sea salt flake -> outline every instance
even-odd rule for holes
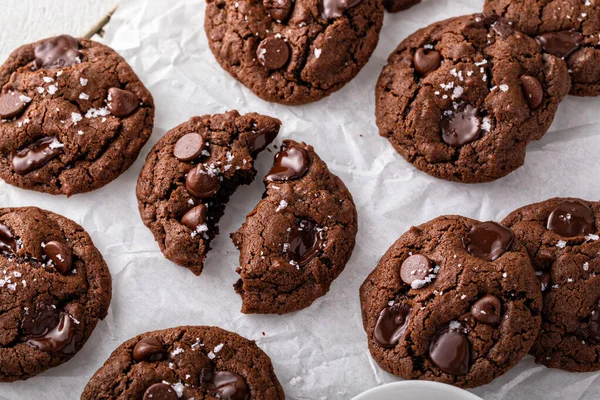
[[[85,100],[88,100],[89,99],[89,95],[86,95],[88,94],[82,92],[81,94],[80,92],[79,99]]]
[[[559,240],[556,245],[556,247],[561,248],[561,249],[566,247],[567,242],[563,240]]]
[[[288,205],[287,201],[283,200],[281,200],[277,208],[276,207],[276,212],[278,212],[286,208]]]
[[[315,47],[314,54],[315,58],[319,58],[322,52],[322,49],[316,48]]]
[[[86,86],[88,83],[88,79],[84,78],[80,78],[80,85],[82,86]]]
[[[184,350],[182,348],[178,347],[178,348],[174,350],[171,352],[171,356],[175,356],[179,354],[184,353]]]
[[[77,125],[77,123],[81,121],[83,118],[81,114],[73,112],[72,114],[71,112],[71,118],[74,124]]]

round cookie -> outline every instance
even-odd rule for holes
[[[32,207],[0,209],[0,306],[1,310],[0,323],[0,381],[5,382],[27,379],[71,359],[83,346],[92,333],[99,319],[105,319],[111,299],[111,275],[102,257],[83,228],[71,220],[51,212]]]
[[[224,212],[227,202],[238,186],[251,183],[257,173],[253,166],[256,156],[272,142],[279,132],[281,121],[257,114],[240,115],[236,110],[224,114],[195,117],[171,130],[161,138],[148,155],[137,182],[137,196],[139,209],[143,222],[151,231],[165,257],[199,275],[202,271],[204,261],[212,240],[218,233],[218,222]]]
[[[546,52],[553,54],[566,60],[572,80],[572,85],[570,94],[578,96],[600,96],[600,0],[486,0],[485,11],[501,15],[511,21],[515,27],[524,33],[536,38]]]
[[[152,132],[154,115],[153,98],[124,59],[111,49],[99,43],[84,39],[76,39],[69,36],[60,36],[24,46],[14,51],[0,69],[0,82],[2,89],[0,96],[0,178],[13,185],[23,188],[54,194],[72,195],[100,188],[118,177],[133,163]]]
[[[290,105],[298,105],[316,101],[338,90],[355,77],[369,59],[377,44],[383,20],[383,6],[379,0],[208,0],[205,19],[205,28],[211,50],[222,67],[259,97],[267,101]]]
[[[242,296],[242,313],[271,313],[282,314],[302,309],[311,305],[313,301],[327,293],[333,280],[342,272],[352,253],[358,228],[357,212],[350,193],[342,181],[332,173],[309,145],[286,140],[275,158],[274,166],[265,178],[266,193],[237,232],[231,235],[234,243],[240,251],[240,280],[235,284],[236,291]]]
[[[285,398],[282,388],[275,375],[270,359],[255,343],[236,334],[216,327],[196,326],[185,326],[141,334],[125,342],[114,351],[106,362],[92,377],[81,396],[81,400],[115,399],[172,400],[182,399],[261,400],[276,400]]]
[[[367,334],[369,350],[375,360],[384,370],[406,379],[432,380],[462,387],[474,387],[488,383],[514,366],[526,355],[537,337],[540,327],[541,295],[535,273],[523,246],[513,240],[513,233],[508,229],[491,221],[483,223],[459,216],[442,216],[420,226],[412,228],[393,244],[361,286],[360,295],[364,328]]]
[[[600,203],[574,199],[555,198],[543,202],[526,206],[515,211],[503,220],[503,224],[512,228],[517,238],[527,249],[540,281],[544,304],[542,314],[542,328],[539,336],[531,351],[538,363],[554,368],[559,368],[574,372],[600,371],[600,261],[597,256],[600,252],[600,245],[598,228],[600,224]]]
[[[401,155],[420,170],[438,178],[467,183],[487,182],[501,178],[524,164],[526,146],[530,141],[540,139],[550,127],[559,103],[568,92],[570,83],[565,61],[551,55],[543,53],[535,40],[515,31],[507,22],[494,16],[477,14],[442,21],[420,30],[404,40],[390,56],[380,76],[376,91],[376,114],[380,135],[387,138]]]

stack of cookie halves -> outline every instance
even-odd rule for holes
[[[600,243],[598,233],[600,226],[600,203],[568,198],[555,198],[543,202],[526,206],[514,211],[501,222],[481,222],[458,216],[443,216],[411,229],[394,243],[362,285],[360,292],[363,322],[372,356],[384,370],[406,379],[422,379],[443,382],[462,387],[474,387],[488,383],[514,366],[528,353],[534,356],[537,363],[574,372],[600,371],[600,276]]]

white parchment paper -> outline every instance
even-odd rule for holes
[[[460,214],[481,220],[500,219],[517,207],[554,196],[575,196],[599,201],[600,147],[600,98],[566,98],[551,130],[541,141],[529,145],[526,165],[503,180],[488,184],[464,185],[438,180],[420,172],[403,160],[377,132],[374,115],[374,85],[389,53],[411,32],[443,18],[480,11],[483,0],[428,0],[406,12],[386,16],[380,42],[369,64],[344,89],[317,103],[296,108],[262,102],[220,68],[209,49],[203,27],[205,4],[200,0],[131,0],[123,2],[110,24],[105,41],[127,59],[154,95],[157,111],[155,132],[136,163],[124,175],[101,190],[67,199],[26,191],[0,183],[0,205],[5,206],[36,205],[68,216],[85,227],[104,256],[112,272],[114,296],[107,319],[99,324],[86,346],[70,362],[25,382],[0,384],[0,399],[77,399],[88,380],[120,343],[141,332],[187,324],[217,325],[255,340],[270,356],[288,399],[348,399],[374,386],[397,380],[378,367],[369,354],[360,316],[358,288],[388,247],[409,228],[443,214]],[[272,154],[265,152],[257,162],[258,180],[234,194],[221,223],[221,235],[215,240],[200,278],[164,259],[150,233],[139,219],[134,186],[147,152],[167,130],[195,115],[221,112],[237,108],[241,113],[257,111],[280,118],[284,123],[279,140],[291,138],[312,144],[334,173],[340,176],[352,192],[359,213],[360,227],[354,254],[341,276],[333,283],[330,293],[305,310],[282,316],[243,315],[239,312],[241,301],[233,290],[238,254],[227,236],[242,224],[246,215],[260,199],[264,188],[261,178],[272,164]],[[600,381],[597,373],[573,374],[538,366],[529,355],[519,365],[493,383],[472,391],[487,400],[511,399],[600,399]]]

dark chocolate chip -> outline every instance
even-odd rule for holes
[[[307,220],[300,220],[297,226],[292,227],[288,233],[288,237],[287,242],[284,246],[284,254],[286,261],[295,263],[302,266],[307,264],[322,251],[325,241],[325,237],[323,229],[319,228],[315,223]]]
[[[113,87],[108,90],[108,109],[111,113],[113,115],[117,117],[122,118],[126,117],[132,114],[139,106],[139,100],[137,96],[133,93],[129,91]]]
[[[536,39],[544,51],[558,57],[565,58],[570,55],[580,47],[584,37],[581,33],[573,31],[561,31],[559,32],[552,32],[543,34],[536,37]]]
[[[186,188],[190,194],[200,199],[208,198],[216,193],[220,188],[220,181],[218,176],[212,172],[207,171],[203,165],[198,165],[189,171],[186,177]]]
[[[253,152],[260,152],[264,150],[277,136],[279,132],[279,128],[260,128],[250,136],[249,143],[250,147]]]
[[[26,98],[22,93],[14,91],[10,91],[5,93],[0,96],[0,119],[12,119],[20,116],[27,107],[27,102],[23,100]]]
[[[59,154],[60,148],[64,146],[58,142],[55,137],[45,137],[20,150],[13,156],[12,165],[14,171],[19,174],[23,175],[40,168],[49,162],[53,158]]]
[[[263,0],[263,4],[265,8],[274,20],[280,23],[286,22],[290,16],[292,12],[294,3],[293,0]]]
[[[381,312],[378,318],[373,334],[374,338],[380,346],[387,348],[392,348],[396,346],[405,333],[409,323],[412,309],[408,304],[402,303],[396,303],[391,306],[385,307]]]
[[[143,396],[143,400],[177,400],[178,398],[177,394],[173,388],[169,385],[164,383],[156,383],[149,387],[145,392]]]
[[[395,13],[400,11],[405,10],[421,2],[421,0],[412,0],[408,1],[404,0],[383,0],[383,4],[386,10],[391,13]]]
[[[60,273],[64,275],[68,274],[71,270],[73,261],[71,248],[67,244],[57,241],[48,241],[43,248],[43,252],[52,262],[55,267]]]
[[[462,376],[467,374],[469,369],[470,353],[470,346],[467,338],[458,322],[451,322],[450,324],[443,327],[435,334],[430,344],[429,353],[431,359],[442,371],[455,376]],[[457,323],[457,327],[451,326]]]
[[[299,179],[307,173],[309,168],[309,157],[308,153],[304,148],[293,146],[289,148],[285,147],[275,156],[274,165],[267,175],[265,179],[270,182],[281,181],[286,181]]]
[[[24,336],[29,337],[41,337],[45,335],[58,325],[61,317],[61,313],[56,306],[45,303],[39,303],[35,310],[28,309],[23,318],[21,324],[21,328]]]
[[[0,251],[2,254],[9,255],[16,253],[17,249],[17,243],[12,233],[9,228],[5,225],[0,223]]]
[[[473,226],[470,231],[463,240],[464,245],[471,255],[489,261],[493,261],[500,257],[512,244],[514,237],[513,231],[495,222],[489,221]]]
[[[588,339],[596,343],[600,343],[600,302],[595,304],[590,311],[589,317],[588,330],[587,335]]]
[[[499,19],[495,22],[491,24],[493,31],[503,39],[505,39],[510,36],[515,32],[515,29],[509,24],[507,20],[500,18],[502,19]]]
[[[424,76],[435,70],[439,68],[442,60],[441,53],[435,50],[420,48],[415,52],[414,61],[414,66],[415,70],[419,75]]]
[[[541,104],[543,100],[543,88],[539,80],[531,76],[527,75],[524,75],[520,77],[522,85],[525,95],[525,97],[531,109],[537,109]]]
[[[189,210],[181,219],[181,223],[192,230],[197,230],[198,226],[202,225],[206,223],[207,212],[205,204],[201,204]]]
[[[28,344],[46,352],[70,355],[74,354],[76,351],[76,323],[72,317],[66,313],[60,313],[60,319],[58,323],[54,328],[43,335],[38,337],[32,337],[26,341]]]
[[[329,20],[341,17],[345,11],[358,5],[363,0],[318,0],[319,12],[322,18],[326,20]]]
[[[547,224],[547,228],[561,236],[567,237],[583,236],[595,232],[595,219],[592,211],[587,205],[577,201],[563,201],[553,210],[548,219]]]
[[[287,63],[290,57],[290,49],[288,44],[284,39],[277,37],[270,37],[263,40],[259,45],[257,49],[257,58],[261,65],[262,65],[269,70],[277,70],[283,68]]]
[[[167,353],[162,344],[157,338],[149,336],[142,339],[136,344],[133,350],[133,360],[137,362],[151,362],[160,361],[166,358]]]
[[[471,308],[471,313],[474,318],[479,321],[488,324],[496,324],[500,321],[501,307],[501,302],[496,296],[490,295],[486,295],[475,302]]]
[[[243,377],[235,373],[226,371],[218,371],[212,375],[212,379],[206,383],[206,386],[208,393],[222,400],[251,400],[251,395],[250,390],[246,382]]]
[[[201,135],[197,133],[187,133],[179,139],[176,143],[174,147],[173,153],[176,158],[181,161],[186,162],[190,162],[196,160],[201,156],[203,151],[205,147],[205,142]]]
[[[480,136],[481,132],[481,117],[478,109],[468,104],[455,112],[450,112],[444,113],[441,121],[442,139],[448,144],[455,147],[459,147],[477,140]]]
[[[81,62],[81,53],[79,50],[79,42],[73,37],[67,35],[63,35],[46,40],[37,46],[34,51],[35,55],[34,67],[36,70],[43,69],[56,69],[68,67]]]
[[[400,274],[402,281],[408,285],[411,285],[414,281],[418,280],[422,281],[430,275],[432,263],[426,256],[419,254],[409,256],[402,264],[401,267]]]

